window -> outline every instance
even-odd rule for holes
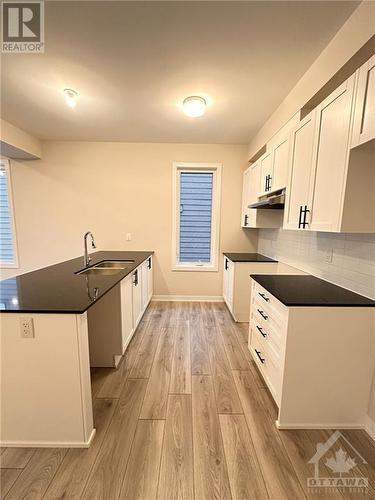
[[[173,270],[200,271],[218,271],[219,231],[220,198],[221,178],[221,165],[215,164],[176,163],[173,166],[174,174],[173,246],[172,250],[173,260]]]
[[[15,227],[13,214],[13,210],[11,186],[9,161],[5,159],[1,159],[0,162],[0,266],[4,268],[11,268],[18,267],[16,245]]]

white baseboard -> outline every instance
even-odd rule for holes
[[[153,295],[152,301],[159,301],[182,302],[223,302],[223,296],[201,296],[179,295]]]
[[[372,419],[367,415],[366,414],[365,420],[365,424],[364,428],[367,434],[375,441],[375,421]]]
[[[344,429],[364,429],[364,424],[342,423],[328,423],[320,424],[316,423],[294,424],[280,424],[278,420],[276,420],[276,427],[280,430],[304,429],[322,429],[320,430],[329,429],[337,430]]]
[[[40,448],[89,448],[93,440],[96,433],[96,429],[94,427],[87,442],[70,442],[66,441],[62,442],[47,441],[1,441],[0,444],[1,447]]]

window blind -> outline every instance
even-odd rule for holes
[[[179,242],[180,246],[179,257],[180,262],[201,263],[209,263],[211,259],[212,215],[213,173],[199,172],[194,173],[180,172],[180,229]]]
[[[9,171],[4,162],[0,162],[0,167],[0,263],[4,265],[11,264],[11,265],[16,263],[15,247],[14,242],[14,232],[9,189],[10,182],[9,181]]]

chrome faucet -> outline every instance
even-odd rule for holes
[[[87,245],[87,239],[89,235],[91,238],[91,242],[92,248],[96,249],[96,246],[93,234],[89,231],[85,233],[84,238],[84,261],[85,267],[87,267],[92,259],[91,258],[89,255]]]

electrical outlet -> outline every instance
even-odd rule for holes
[[[327,249],[325,253],[325,262],[330,263],[332,263],[333,259],[333,248],[329,248],[331,249]]]
[[[132,237],[132,234],[130,233],[126,233],[126,241],[131,241]]]
[[[35,337],[34,330],[33,319],[31,318],[20,318],[20,322],[21,338],[33,338]]]

